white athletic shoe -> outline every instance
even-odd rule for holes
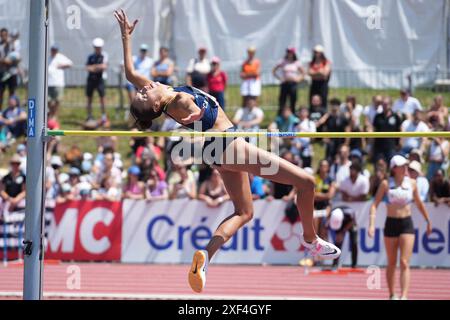
[[[303,246],[309,250],[311,255],[318,258],[323,259],[335,259],[339,257],[341,253],[341,250],[333,244],[323,240],[321,238],[317,237],[312,243],[308,243],[304,241],[303,242]]]
[[[188,279],[190,285],[193,291],[200,293],[204,289],[206,282],[206,276],[208,265],[208,252],[205,250],[199,250],[194,253],[192,264],[189,272]]]

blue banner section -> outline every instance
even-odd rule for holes
[[[36,107],[35,99],[29,99],[28,102],[28,118],[27,135],[30,139],[30,137],[35,137],[36,131],[35,123]]]

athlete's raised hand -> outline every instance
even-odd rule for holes
[[[138,22],[137,18],[132,24],[130,23],[126,14],[123,9],[119,9],[121,10],[116,10],[114,11],[114,15],[117,20],[119,23],[122,35],[123,36],[130,36],[133,32]]]
[[[183,125],[186,125],[202,119],[203,116],[205,111],[205,108],[201,108],[200,111],[190,114],[189,116],[184,118],[180,120]]]

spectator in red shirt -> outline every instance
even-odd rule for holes
[[[227,75],[220,67],[220,59],[217,57],[213,57],[211,61],[211,72],[208,74],[207,79],[209,93],[216,98],[220,106],[225,110],[225,97],[224,92],[226,88],[227,84]]]

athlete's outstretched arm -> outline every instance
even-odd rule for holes
[[[131,35],[134,30],[138,20],[135,20],[131,25],[125,13],[122,9],[114,11],[114,15],[118,22],[120,26],[122,36],[122,40],[124,57],[124,64],[125,72],[127,80],[137,87],[139,90],[144,87],[153,83],[151,80],[139,74],[135,71],[133,61],[131,49]]]

